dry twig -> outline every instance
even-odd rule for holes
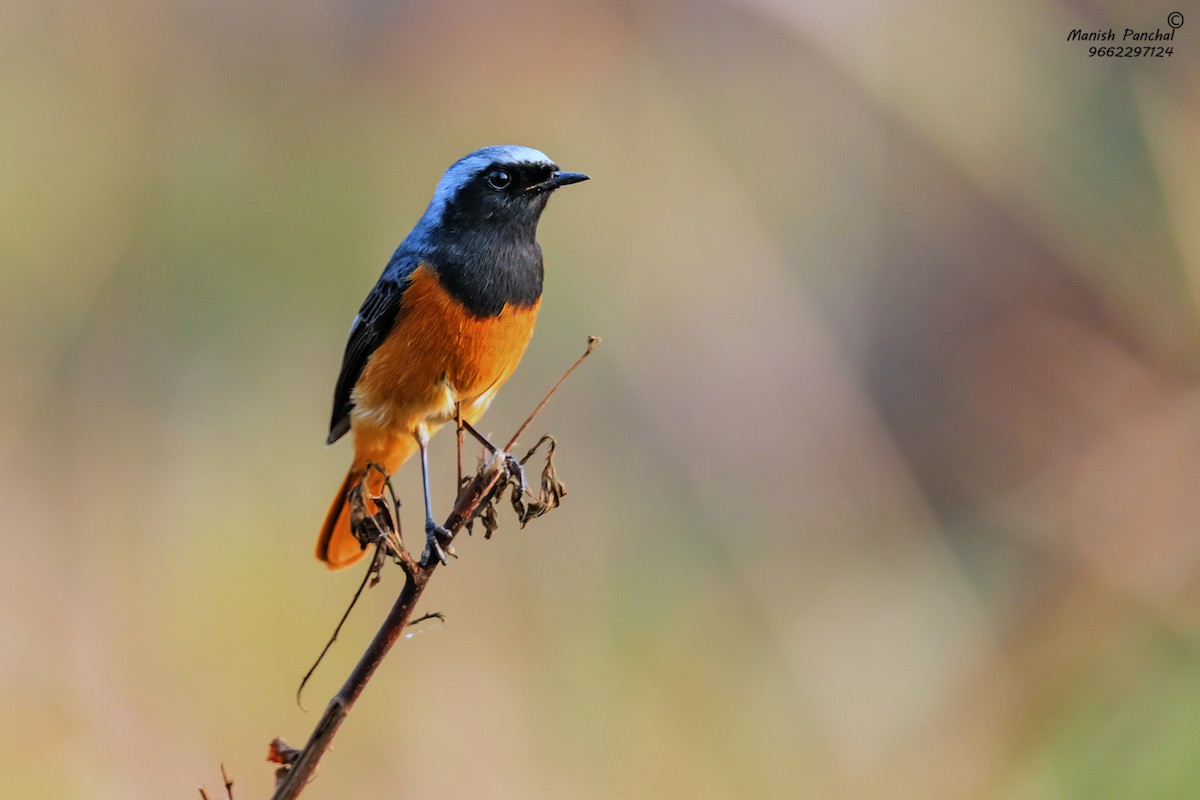
[[[225,790],[226,800],[235,800],[232,789],[234,784],[231,778],[229,777],[223,762],[220,766],[223,783]],[[210,800],[205,786],[201,786],[198,790],[202,800]]]
[[[394,643],[409,624],[416,605],[434,572],[441,564],[436,558],[422,566],[408,555],[398,535],[398,514],[394,520],[389,508],[376,497],[364,498],[361,493],[351,501],[358,505],[363,524],[374,532],[366,537],[377,549],[368,577],[381,566],[386,554],[395,557],[405,572],[405,581],[399,596],[380,628],[339,692],[333,697],[302,750],[291,749],[280,739],[272,740],[268,760],[280,764],[273,800],[290,800],[297,797],[312,777],[322,756],[359,696]],[[482,519],[489,535],[496,528],[494,502],[509,483],[520,483],[508,468],[505,452],[491,454],[481,465],[474,477],[463,485],[451,513],[444,523],[452,538],[480,512],[488,515]],[[518,511],[522,524],[556,506],[566,491],[555,477],[551,458],[555,447],[553,439],[544,436],[520,463],[525,463],[544,441],[550,443],[539,496],[525,505],[516,486],[513,490],[513,505]],[[559,379],[510,440],[505,450],[511,447],[569,375],[593,350],[600,340],[589,336],[587,350]],[[375,502],[377,510],[373,515],[364,513],[366,499]]]

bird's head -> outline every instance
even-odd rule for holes
[[[532,235],[550,195],[557,188],[590,179],[586,174],[563,171],[541,151],[526,147],[505,145],[484,148],[468,154],[449,167],[438,184],[431,202],[422,219],[422,223],[440,227],[447,232],[489,228],[510,229],[515,234],[525,233]]]

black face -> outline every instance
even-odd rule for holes
[[[481,170],[470,180],[462,186],[449,204],[443,219],[453,227],[512,227],[515,234],[533,234],[538,220],[552,190],[556,188],[555,177],[561,173],[554,163],[506,163],[496,162]]]
[[[480,173],[475,181],[482,181],[485,188],[497,193],[505,193],[515,196],[545,193],[537,187],[548,185],[559,171],[558,165],[550,163],[531,164],[526,162],[518,164],[494,163]]]
[[[552,161],[493,161],[483,168],[474,170],[442,201],[442,193],[449,191],[440,185],[430,209],[444,202],[437,217],[428,227],[414,230],[413,244],[420,247],[420,258],[435,268],[444,287],[472,313],[482,317],[496,316],[505,306],[525,307],[535,303],[541,294],[543,270],[541,250],[535,239],[538,221],[550,195],[556,188],[589,179],[586,175],[561,171]],[[465,160],[460,160],[447,174],[449,179],[455,179]]]

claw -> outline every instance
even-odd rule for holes
[[[505,468],[510,476],[517,479],[519,486],[519,491],[522,496],[526,493],[528,486],[523,466],[517,458],[510,453],[504,451],[503,455]]]
[[[527,483],[523,467],[519,460],[509,452],[501,450],[486,437],[480,433],[468,422],[462,420],[460,426],[460,434],[463,429],[468,432],[495,456],[502,458],[506,470],[509,476],[517,479],[522,496],[527,490]]]
[[[420,566],[428,566],[434,557],[444,565],[448,563],[448,556],[457,556],[451,542],[453,537],[447,529],[430,519],[426,523],[426,545],[420,560]]]

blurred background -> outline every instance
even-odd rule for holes
[[[494,539],[464,539],[423,600],[449,620],[400,643],[354,710],[305,798],[1194,798],[1200,775],[1200,12],[1194,2],[789,2],[785,0],[458,3],[307,0],[290,2],[0,2],[0,546],[0,795],[13,798],[190,798],[227,764],[242,799],[269,795],[268,741],[278,734],[299,747],[399,591],[397,569],[365,597],[297,709],[292,694],[358,585],[359,568],[330,575],[311,556],[316,530],[350,459],[349,445],[322,446],[348,323],[448,163],[480,145],[530,144],[594,180],[557,195],[541,223],[548,279],[538,333],[483,427],[506,437],[593,333],[605,341],[525,437],[556,433],[566,505],[521,531],[506,508]],[[1165,29],[1170,11],[1186,14],[1169,58],[1092,59],[1070,29]],[[434,446],[435,501],[449,509],[455,455],[450,436]],[[399,474],[410,526],[419,515],[418,469]]]

